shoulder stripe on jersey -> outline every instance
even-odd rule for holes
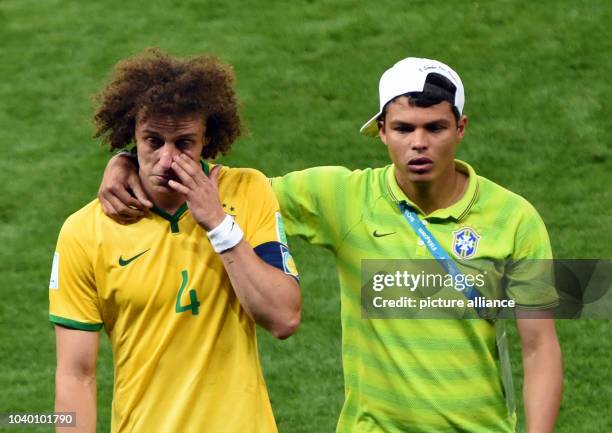
[[[387,182],[386,181],[387,190],[390,196],[393,201],[398,202],[399,200],[394,194],[392,190],[391,185]]]
[[[478,178],[476,178],[476,184],[474,193],[469,203],[462,214],[457,218],[457,221],[461,221],[470,211],[472,207],[477,200],[479,195],[479,185]]]

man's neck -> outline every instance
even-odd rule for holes
[[[147,195],[151,200],[155,206],[170,215],[174,215],[179,208],[185,203],[185,197],[177,192],[172,191],[164,192],[152,190],[149,190],[145,184],[144,188]]]
[[[423,182],[417,183],[402,179],[398,176],[398,172],[396,169],[396,180],[399,186],[408,198],[414,203],[427,215],[437,210],[448,207],[460,200],[467,188],[468,182],[468,176],[453,167],[446,175],[432,182]]]
[[[174,215],[177,211],[185,202],[183,197],[174,198],[176,197],[164,197],[165,194],[157,194],[155,198],[153,198],[153,202],[155,206],[170,215]]]
[[[174,215],[179,208],[185,203],[185,196],[175,191],[168,187],[164,188],[156,187],[150,184],[139,170],[139,177],[145,193],[156,207],[162,210],[169,215]]]

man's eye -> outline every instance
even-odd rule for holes
[[[394,130],[401,133],[410,133],[414,131],[414,127],[410,126],[397,126]]]
[[[177,147],[178,147],[182,149],[186,149],[190,147],[192,143],[192,141],[190,140],[180,140],[176,143]]]
[[[162,145],[162,140],[158,139],[160,138],[152,137],[147,137],[146,140],[147,143],[154,147],[158,147]]]
[[[445,129],[444,125],[436,123],[428,125],[427,126],[427,130],[430,132],[440,132],[444,130]]]

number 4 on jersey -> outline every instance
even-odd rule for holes
[[[191,311],[193,315],[198,315],[200,303],[197,297],[197,292],[193,289],[189,290],[190,303],[186,306],[181,305],[181,297],[188,283],[188,273],[186,269],[181,272],[182,282],[180,288],[178,292],[176,300],[175,309],[176,313],[181,313],[187,311]]]

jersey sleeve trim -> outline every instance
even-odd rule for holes
[[[542,304],[538,305],[534,304],[526,305],[528,304],[522,304],[516,303],[515,306],[518,309],[532,311],[547,310],[555,308],[559,306],[560,305],[560,301],[558,299],[546,304]]]
[[[103,327],[103,323],[89,323],[81,322],[49,314],[49,320],[53,323],[64,326],[70,328],[86,331],[99,331]]]

